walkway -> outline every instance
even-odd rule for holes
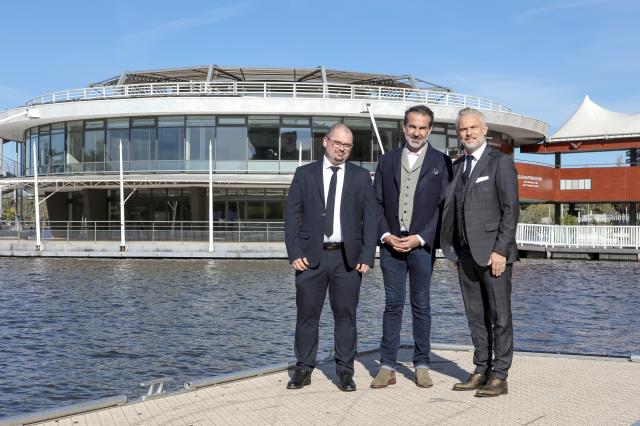
[[[294,391],[285,389],[289,376],[285,371],[216,385],[132,404],[56,420],[45,424],[56,426],[100,425],[296,424],[492,424],[548,425],[563,424],[631,424],[640,421],[640,363],[622,359],[567,356],[521,353],[515,355],[509,383],[509,394],[496,398],[475,398],[472,392],[455,392],[450,390],[454,383],[466,377],[472,366],[472,353],[465,350],[435,350],[433,354],[432,373],[434,388],[426,389],[415,387],[410,368],[401,369],[397,384],[386,389],[372,390],[368,386],[373,374],[377,372],[377,353],[364,354],[356,363],[357,392],[343,393],[336,388],[332,363],[325,363],[312,375],[312,384],[302,390]],[[404,348],[401,353],[404,367],[409,367],[410,350]]]

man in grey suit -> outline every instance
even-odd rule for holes
[[[517,259],[517,250],[515,238],[519,209],[517,174],[513,161],[510,156],[488,146],[485,137],[488,130],[483,114],[479,111],[466,107],[460,111],[455,125],[466,154],[453,163],[454,177],[446,194],[441,232],[441,247],[446,257],[457,263],[458,275],[474,349],[474,371],[465,382],[455,384],[453,390],[477,390],[475,396],[481,397],[496,396],[508,393],[507,378],[513,355],[513,334],[511,304],[511,285],[512,265]]]

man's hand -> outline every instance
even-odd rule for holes
[[[364,274],[370,270],[368,269],[370,269],[368,265],[363,263],[358,263],[355,268],[356,270],[362,274]]]
[[[402,246],[404,252],[408,252],[416,248],[421,246],[421,243],[419,239],[416,235],[411,235],[404,237],[400,238],[401,248]]]
[[[402,251],[402,247],[401,238],[397,237],[393,235],[390,234],[385,237],[384,236],[383,242],[388,245],[393,249],[396,251]]]
[[[309,263],[306,257],[302,257],[304,258],[299,258],[295,260],[291,263],[294,269],[298,271],[306,271],[308,268]]]
[[[494,251],[491,253],[490,258],[488,263],[491,267],[491,273],[496,277],[500,276],[505,271],[506,265],[506,257]]]

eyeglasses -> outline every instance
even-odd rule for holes
[[[334,148],[340,149],[344,149],[345,151],[349,151],[353,148],[353,144],[347,144],[339,141],[333,140],[329,137],[325,137],[331,144]]]

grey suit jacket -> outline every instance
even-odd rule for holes
[[[510,264],[518,259],[515,237],[519,213],[517,174],[513,160],[510,156],[487,146],[481,157],[473,169],[464,196],[464,217],[467,239],[474,261],[479,265],[487,265],[492,251],[504,255]],[[461,178],[464,166],[464,156],[453,162],[454,177],[447,191],[444,207],[441,234],[441,247],[445,256],[452,261],[458,261],[458,238],[455,234],[456,209],[455,204],[455,189]]]

